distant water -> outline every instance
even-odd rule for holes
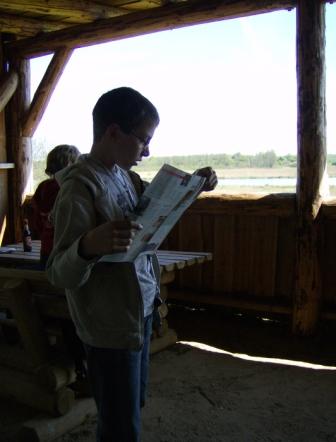
[[[296,187],[296,178],[225,178],[223,179],[219,179],[218,182],[220,186],[233,186],[260,187],[268,186],[279,187]],[[336,185],[336,177],[329,177],[328,180],[329,185]]]

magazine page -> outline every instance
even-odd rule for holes
[[[201,192],[206,178],[185,172],[165,163],[141,196],[131,219],[143,225],[143,229],[136,234],[128,252],[105,255],[99,260],[106,262],[133,262],[140,253],[151,253],[155,252],[186,209],[188,208]]]

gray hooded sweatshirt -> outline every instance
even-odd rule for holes
[[[60,189],[53,211],[55,230],[53,250],[47,263],[47,276],[52,284],[65,290],[71,316],[81,340],[92,346],[104,348],[122,348],[139,351],[143,343],[144,307],[138,277],[134,263],[104,263],[97,260],[84,260],[78,253],[79,242],[82,236],[90,230],[107,221],[124,219],[124,215],[116,201],[114,194],[111,190],[114,183],[110,170],[89,155],[83,155],[77,163],[62,171],[57,178],[60,184]],[[151,258],[156,281],[159,288],[160,269],[156,254]],[[133,173],[132,180],[136,188],[142,188],[142,183],[139,176]]]

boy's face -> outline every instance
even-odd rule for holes
[[[151,120],[147,119],[135,129],[128,133],[123,132],[119,126],[118,129],[118,146],[114,151],[115,163],[125,170],[129,170],[145,157],[149,156],[149,144],[154,134],[157,125]]]

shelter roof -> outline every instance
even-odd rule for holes
[[[32,37],[44,33],[66,28],[75,25],[89,23],[104,19],[130,14],[134,12],[148,10],[163,6],[168,3],[178,3],[184,0],[99,0],[95,1],[87,0],[10,0],[6,1],[0,1],[0,32],[11,33],[15,34],[19,38]]]
[[[0,0],[0,31],[1,35],[14,34],[14,37],[5,38],[7,55],[11,57],[32,57],[54,52],[61,48],[72,49],[138,35],[229,18],[233,18],[285,9],[290,9],[296,6],[296,0],[145,0],[10,0],[4,1]]]

